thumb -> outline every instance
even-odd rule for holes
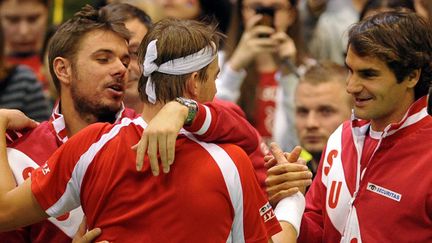
[[[289,154],[288,159],[287,157],[288,162],[292,163],[297,161],[299,159],[302,149],[302,147],[300,146],[296,146]]]

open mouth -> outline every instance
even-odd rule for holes
[[[371,97],[365,98],[357,98],[359,97],[355,98],[355,105],[358,106],[363,106],[369,101],[373,99]]]
[[[125,89],[123,85],[119,84],[111,84],[113,85],[109,85],[109,88],[115,91],[119,92],[123,92]]]
[[[119,83],[114,83],[107,86],[107,87],[111,94],[112,95],[117,98],[122,98],[125,92],[125,86]]]

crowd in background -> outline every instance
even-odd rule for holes
[[[297,82],[307,69],[321,60],[330,61],[343,66],[345,57],[348,27],[360,19],[377,12],[397,8],[415,11],[426,18],[432,7],[430,1],[420,0],[394,0],[378,1],[354,0],[350,1],[334,0],[240,0],[236,1],[222,0],[215,1],[197,0],[127,0],[123,1],[94,1],[89,3],[96,7],[100,7],[112,2],[122,2],[131,4],[145,11],[153,22],[168,17],[183,19],[192,19],[217,23],[219,31],[227,35],[219,51],[219,65],[221,69],[217,83],[217,98],[237,103],[242,109],[248,120],[258,131],[267,145],[271,141],[277,141],[287,152],[299,143],[295,126],[295,113],[294,95]],[[47,120],[58,96],[51,81],[46,56],[47,44],[56,27],[49,23],[51,8],[56,8],[56,2],[46,1],[10,1],[1,1],[2,46],[1,99],[1,107],[19,109],[38,121]],[[129,92],[125,97],[125,103],[140,113],[139,100],[136,92]],[[136,81],[140,76],[139,67],[130,67],[130,78]],[[262,26],[260,16],[271,17],[270,23]],[[137,89],[136,84],[130,90]]]

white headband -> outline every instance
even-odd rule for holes
[[[179,58],[165,62],[159,66],[154,62],[157,58],[157,45],[156,47],[157,38],[148,44],[144,62],[143,67],[143,75],[148,78],[146,86],[146,93],[148,97],[148,101],[154,104],[156,103],[156,98],[155,87],[154,83],[151,79],[151,74],[156,71],[167,74],[176,75],[180,75],[194,72],[199,70],[210,64],[216,57],[214,50],[215,46],[208,46],[202,49],[197,52],[184,57]]]

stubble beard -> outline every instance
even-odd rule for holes
[[[101,103],[96,100],[92,100],[90,97],[86,97],[80,94],[79,90],[73,85],[71,87],[71,94],[73,101],[74,107],[82,118],[89,117],[94,117],[96,121],[94,122],[105,122],[114,123],[116,120],[116,115],[120,110],[122,108],[116,108],[105,105]]]

